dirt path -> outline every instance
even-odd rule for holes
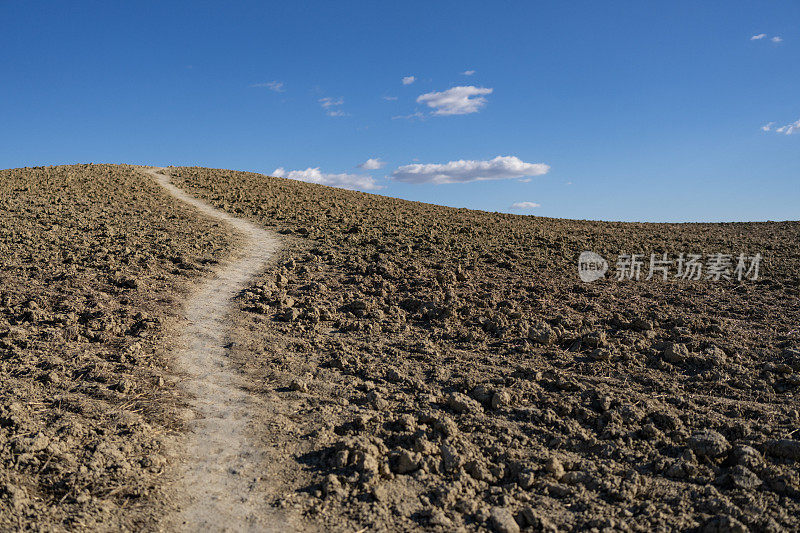
[[[245,238],[238,256],[218,269],[214,278],[204,281],[185,304],[186,327],[178,344],[176,365],[186,376],[183,383],[192,400],[196,416],[188,439],[186,461],[183,467],[183,478],[178,488],[183,504],[173,526],[189,531],[255,531],[282,530],[282,524],[268,520],[268,507],[258,486],[259,467],[264,455],[246,438],[252,414],[259,402],[242,388],[239,374],[231,366],[227,347],[228,319],[232,300],[245,286],[252,277],[262,271],[270,256],[277,250],[279,243],[273,235],[251,223],[231,216],[187,194],[170,183],[169,178],[157,169],[147,169],[148,173],[175,198],[196,208],[205,215],[230,225]]]

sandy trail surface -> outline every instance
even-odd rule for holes
[[[281,530],[280,524],[269,518],[268,505],[259,487],[259,467],[264,455],[247,437],[252,414],[259,400],[244,390],[240,375],[232,366],[229,359],[228,321],[233,299],[256,274],[260,273],[279,245],[276,237],[250,222],[233,217],[191,196],[172,184],[161,169],[147,169],[148,173],[174,197],[198,209],[202,214],[231,226],[244,237],[237,256],[217,269],[213,278],[203,282],[185,303],[185,327],[177,344],[176,369],[184,374],[183,385],[191,398],[195,415],[188,438],[183,474],[178,490],[182,504],[171,526],[188,531],[258,531]]]

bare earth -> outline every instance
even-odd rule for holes
[[[139,168],[126,165],[76,165],[0,170],[0,531],[153,531],[161,529],[164,515],[172,508],[170,489],[178,475],[171,458],[186,432],[176,414],[185,396],[172,369],[173,330],[183,303],[198,281],[212,274],[215,264],[228,257],[237,243],[228,226],[209,219],[167,193]]]
[[[329,530],[419,531],[699,531],[708,532],[783,531],[800,529],[800,446],[798,388],[800,381],[800,309],[797,304],[800,264],[800,225],[796,222],[705,224],[649,224],[559,220],[446,208],[243,172],[172,167],[167,171],[182,188],[225,210],[289,235],[279,261],[242,293],[234,318],[236,345],[231,352],[260,396],[270,399],[269,408],[255,414],[262,442],[276,460],[286,490],[272,504],[302,514]],[[759,280],[643,280],[580,282],[576,258],[586,249],[612,260],[619,254],[762,254]],[[276,417],[276,405],[295,413]]]
[[[446,208],[243,172],[195,168],[146,169],[122,164],[0,170],[0,530],[93,531],[253,530],[398,531],[621,531],[776,532],[800,530],[800,279],[800,223],[636,224],[548,219]],[[587,249],[613,260],[619,253],[761,253],[759,280],[578,280],[575,261]],[[278,248],[269,230],[282,235]]]
[[[178,369],[186,374],[182,384],[190,395],[197,418],[191,425],[182,477],[177,493],[187,500],[174,520],[187,531],[251,531],[284,530],[265,520],[265,501],[257,486],[263,455],[246,436],[252,413],[257,409],[257,401],[241,387],[241,379],[228,361],[228,317],[234,296],[246,287],[251,278],[262,271],[279,244],[274,235],[246,221],[236,218],[188,195],[170,183],[169,178],[156,169],[146,171],[174,197],[194,207],[207,217],[222,221],[244,236],[238,256],[218,268],[213,278],[203,283],[185,304],[186,326],[179,341],[175,359]]]

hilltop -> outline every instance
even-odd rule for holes
[[[634,224],[550,219],[445,208],[247,173],[193,168],[172,168],[175,183],[196,196],[293,238],[281,262],[241,296],[237,358],[275,402],[290,402],[301,416],[281,418],[267,412],[262,438],[290,451],[275,459],[304,465],[304,473],[282,472],[300,491],[277,499],[335,527],[345,516],[359,526],[391,529],[483,527],[512,531],[509,515],[534,528],[576,530],[614,528],[637,530],[704,527],[735,531],[739,524],[765,530],[796,527],[798,478],[793,468],[798,458],[798,292],[800,226],[797,222],[728,224]],[[702,254],[761,255],[759,279],[644,280],[617,280],[611,275],[589,284],[577,278],[577,258],[584,249],[597,252],[614,264],[619,254]],[[292,449],[298,434],[304,436],[302,450]]]
[[[267,453],[259,483],[271,508],[329,529],[429,530],[604,530],[705,529],[709,531],[788,530],[800,528],[800,446],[798,400],[800,381],[800,223],[650,224],[565,220],[454,209],[243,172],[170,166],[173,184],[234,216],[250,220],[280,236],[282,247],[266,271],[239,294],[230,322],[230,354],[252,394],[264,400],[250,435]],[[0,527],[154,529],[174,504],[173,483],[180,452],[186,402],[171,357],[181,306],[196,285],[237,253],[239,236],[170,197],[137,166],[78,165],[0,171],[0,494]],[[645,279],[650,254],[731,254],[731,279]],[[578,277],[578,255],[587,249],[607,258],[611,268],[605,278],[586,284]],[[615,263],[621,253],[644,256],[642,278],[615,280]],[[732,270],[740,253],[761,258],[758,279],[738,279]]]

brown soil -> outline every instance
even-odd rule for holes
[[[254,512],[277,528],[335,530],[653,531],[779,531],[800,529],[800,404],[800,223],[720,224],[631,224],[557,220],[444,208],[245,173],[194,168],[171,168],[174,184],[231,214],[284,234],[284,250],[272,258],[266,271],[237,296],[227,347],[246,391],[233,379],[225,393],[248,396],[256,426],[238,425],[236,445],[252,443],[263,460],[250,463],[253,492],[268,502]],[[0,170],[0,530],[155,530],[171,526],[166,518],[187,503],[174,489],[186,481],[184,442],[199,423],[181,416],[195,400],[179,383],[193,376],[176,374],[175,364],[193,295],[242,254],[246,239],[169,196],[137,167],[99,165]],[[612,260],[620,253],[762,253],[760,281],[578,281],[576,261],[582,250],[593,250]],[[215,351],[223,334],[215,327]]]
[[[261,273],[280,245],[278,237],[247,221],[233,217],[190,196],[173,185],[161,169],[148,169],[148,173],[175,198],[192,206],[205,216],[219,221],[235,230],[240,237],[235,255],[216,268],[213,276],[197,286],[184,305],[184,319],[181,335],[173,352],[174,363],[183,374],[182,388],[191,399],[193,415],[185,448],[181,458],[180,479],[174,488],[177,503],[174,515],[164,521],[168,529],[194,532],[310,530],[308,526],[270,507],[256,480],[264,477],[264,458],[260,448],[248,438],[253,414],[263,408],[258,399],[244,389],[241,375],[231,366],[229,357],[230,333],[228,323],[234,297],[249,285],[254,276]],[[265,477],[266,481],[280,486],[281,478]]]
[[[240,295],[231,351],[264,404],[257,433],[269,460],[263,482],[276,507],[300,514],[331,530],[480,530],[651,531],[655,530],[776,531],[800,529],[799,334],[800,223],[632,224],[557,220],[444,208],[245,173],[194,168],[172,168],[175,184],[221,208],[287,234],[291,245],[270,271]],[[590,249],[612,259],[621,253],[762,253],[760,281],[578,281],[577,254]]]
[[[79,165],[64,167],[43,167],[0,171],[0,530],[106,530],[155,530],[170,506],[168,483],[176,474],[169,459],[184,432],[175,414],[183,403],[167,358],[176,312],[194,280],[209,274],[216,263],[227,255],[235,243],[229,229],[170,198],[156,183],[132,166]]]

